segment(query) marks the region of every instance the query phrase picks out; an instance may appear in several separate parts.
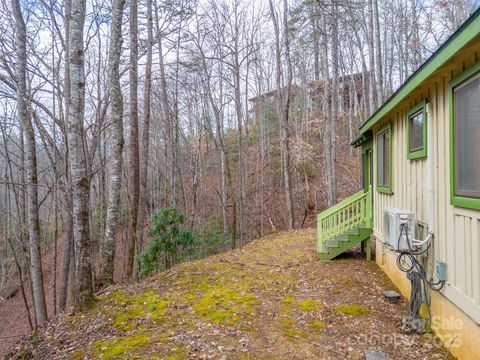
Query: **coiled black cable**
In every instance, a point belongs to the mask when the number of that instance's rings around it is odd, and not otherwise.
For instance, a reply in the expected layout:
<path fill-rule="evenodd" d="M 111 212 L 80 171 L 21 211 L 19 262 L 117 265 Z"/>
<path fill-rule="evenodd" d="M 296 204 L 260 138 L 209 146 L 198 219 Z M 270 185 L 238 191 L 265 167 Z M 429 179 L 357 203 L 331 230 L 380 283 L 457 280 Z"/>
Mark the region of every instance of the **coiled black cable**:
<path fill-rule="evenodd" d="M 410 274 L 410 278 L 412 287 L 409 305 L 409 311 L 405 321 L 409 331 L 424 332 L 426 328 L 430 327 L 431 320 L 430 299 L 427 292 L 427 286 L 434 291 L 441 291 L 446 281 L 440 281 L 434 282 L 432 278 L 428 279 L 424 267 L 416 257 L 426 254 L 431 246 L 431 241 L 428 245 L 426 249 L 420 251 L 416 251 L 410 242 L 408 231 L 408 224 L 401 224 L 400 228 L 400 232 L 397 243 L 397 249 L 399 249 L 399 255 L 397 258 L 397 267 L 404 272 Z M 420 319 L 420 312 L 422 303 L 426 305 L 428 314 L 425 320 Z M 408 250 L 400 250 L 400 243 L 404 230 L 407 243 Z"/>
<path fill-rule="evenodd" d="M 400 270 L 407 273 L 415 270 L 419 272 L 422 280 L 426 282 L 432 290 L 436 291 L 440 291 L 443 287 L 445 282 L 441 281 L 433 282 L 433 279 L 428 279 L 424 267 L 418 260 L 415 256 L 425 255 L 431 246 L 431 241 L 428 245 L 427 248 L 421 251 L 414 251 L 410 242 L 408 231 L 408 224 L 401 224 L 400 228 L 400 232 L 397 244 L 397 248 L 400 249 L 400 241 L 404 230 L 406 238 L 409 250 L 400 250 L 400 254 L 397 258 L 397 265 Z M 404 259 L 409 259 L 411 265 L 406 267 L 404 264 L 408 262 Z M 437 285 L 440 285 L 440 287 L 436 288 Z"/>

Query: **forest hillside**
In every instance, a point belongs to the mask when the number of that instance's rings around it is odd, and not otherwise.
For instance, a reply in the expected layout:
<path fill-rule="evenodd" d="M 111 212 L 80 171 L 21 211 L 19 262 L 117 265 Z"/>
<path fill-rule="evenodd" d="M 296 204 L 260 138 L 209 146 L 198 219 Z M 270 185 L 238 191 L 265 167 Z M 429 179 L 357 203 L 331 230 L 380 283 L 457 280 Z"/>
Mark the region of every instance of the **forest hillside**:
<path fill-rule="evenodd" d="M 221 259 L 248 254 L 249 242 L 274 233 L 312 228 L 317 213 L 362 189 L 361 153 L 350 146 L 360 125 L 369 118 L 480 5 L 480 0 L 9 0 L 0 2 L 0 354 L 23 335 L 35 334 L 53 319 L 84 332 L 78 339 L 92 353 L 109 344 L 94 346 L 95 341 L 107 341 L 116 329 L 106 319 L 119 309 L 132 305 L 131 320 L 143 319 L 142 296 L 152 296 L 153 308 L 146 316 L 165 321 L 165 315 L 182 312 L 206 321 L 200 308 L 218 294 L 208 285 L 189 300 L 187 295 L 175 308 L 175 297 L 188 292 L 186 287 L 167 295 L 185 268 L 199 266 L 192 279 L 204 280 L 202 267 L 218 266 L 218 279 L 222 279 Z M 250 300 L 249 266 L 231 265 L 249 280 L 238 284 L 239 291 L 219 296 L 233 297 L 246 312 L 261 307 L 276 314 L 283 308 L 274 294 L 262 304 L 260 291 Z M 258 268 L 262 273 L 281 268 L 296 271 L 285 263 L 309 261 L 313 247 L 297 259 L 281 258 L 272 267 Z M 95 339 L 82 319 L 97 319 L 103 326 L 91 328 L 104 334 Z M 149 290 L 147 280 L 172 274 Z M 215 318 L 221 324 L 241 316 L 227 312 L 229 320 Z M 234 331 L 244 331 L 244 320 L 235 323 Z M 115 294 L 110 286 L 131 285 Z M 133 342 L 149 343 L 142 333 Z M 208 316 L 205 325 L 219 331 Z"/>
<path fill-rule="evenodd" d="M 47 324 L 35 335 L 27 339 L 6 358 L 71 359 L 191 359 L 300 359 L 339 358 L 363 359 L 365 350 L 383 351 L 391 359 L 443 359 L 448 353 L 431 334 L 406 334 L 401 331 L 401 314 L 406 310 L 407 302 L 391 303 L 382 296 L 383 291 L 391 289 L 393 285 L 373 262 L 368 262 L 356 251 L 350 252 L 336 262 L 320 262 L 316 259 L 314 230 L 304 230 L 277 234 L 253 241 L 241 249 L 195 261 L 181 264 L 137 284 L 110 287 L 97 294 L 98 300 L 94 308 L 83 314 L 63 314 Z M 372 338 L 371 333 L 383 335 Z M 402 352 L 397 351 L 397 346 L 402 346 Z"/>

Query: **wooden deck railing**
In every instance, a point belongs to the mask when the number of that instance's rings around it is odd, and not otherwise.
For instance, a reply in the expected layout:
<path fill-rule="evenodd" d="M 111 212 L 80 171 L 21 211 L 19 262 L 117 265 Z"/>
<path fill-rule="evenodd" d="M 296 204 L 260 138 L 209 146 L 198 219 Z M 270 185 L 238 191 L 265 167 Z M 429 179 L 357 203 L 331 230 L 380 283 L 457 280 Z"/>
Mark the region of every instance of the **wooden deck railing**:
<path fill-rule="evenodd" d="M 369 192 L 361 191 L 349 197 L 320 213 L 317 217 L 317 233 L 318 237 L 317 248 L 317 252 L 327 252 L 327 241 L 336 237 L 355 227 L 364 227 L 368 228 L 372 227 L 372 192 L 370 188 Z"/>

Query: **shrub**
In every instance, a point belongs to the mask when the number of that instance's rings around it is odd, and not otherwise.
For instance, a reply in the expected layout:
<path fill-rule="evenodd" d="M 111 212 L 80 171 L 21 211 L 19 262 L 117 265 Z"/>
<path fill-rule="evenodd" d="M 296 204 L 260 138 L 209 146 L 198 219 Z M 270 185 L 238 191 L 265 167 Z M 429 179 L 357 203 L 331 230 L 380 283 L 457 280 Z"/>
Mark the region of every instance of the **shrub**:
<path fill-rule="evenodd" d="M 154 212 L 151 217 L 151 229 L 147 234 L 151 241 L 145 250 L 137 256 L 140 266 L 140 272 L 142 276 L 148 275 L 158 268 L 161 254 L 165 254 L 165 266 L 169 267 L 178 261 L 180 256 L 191 255 L 193 251 L 198 245 L 199 241 L 194 231 L 188 228 L 183 228 L 180 226 L 184 223 L 186 216 L 175 206 L 160 209 Z"/>

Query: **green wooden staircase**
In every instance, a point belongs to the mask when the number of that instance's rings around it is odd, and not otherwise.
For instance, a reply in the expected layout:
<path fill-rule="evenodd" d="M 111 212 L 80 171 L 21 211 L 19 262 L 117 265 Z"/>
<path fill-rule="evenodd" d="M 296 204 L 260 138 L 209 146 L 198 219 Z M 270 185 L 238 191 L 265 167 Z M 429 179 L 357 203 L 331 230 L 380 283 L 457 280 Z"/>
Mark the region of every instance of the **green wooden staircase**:
<path fill-rule="evenodd" d="M 355 194 L 324 211 L 317 216 L 317 232 L 318 236 L 317 249 L 320 260 L 330 260 L 356 245 L 361 244 L 362 248 L 366 250 L 368 261 L 371 256 L 370 241 L 370 237 L 372 233 L 373 224 L 372 203 L 372 195 L 371 190 L 365 192 L 363 190 Z"/>

